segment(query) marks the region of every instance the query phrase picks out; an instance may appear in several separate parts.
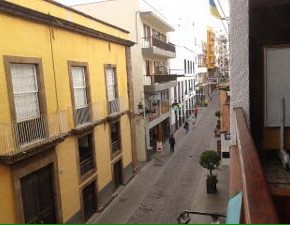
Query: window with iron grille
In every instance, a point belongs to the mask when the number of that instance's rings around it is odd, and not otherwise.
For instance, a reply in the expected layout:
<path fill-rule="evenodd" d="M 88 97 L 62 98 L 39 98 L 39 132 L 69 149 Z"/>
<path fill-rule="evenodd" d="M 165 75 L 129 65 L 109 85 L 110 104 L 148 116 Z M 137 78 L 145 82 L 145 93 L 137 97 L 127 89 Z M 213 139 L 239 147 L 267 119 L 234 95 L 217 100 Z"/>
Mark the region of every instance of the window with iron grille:
<path fill-rule="evenodd" d="M 115 122 L 114 122 L 110 124 L 111 138 L 111 146 L 112 152 L 113 154 L 120 150 L 121 148 L 121 140 L 120 136 L 121 138 L 120 131 L 120 123 L 121 122 L 117 121 Z"/>
<path fill-rule="evenodd" d="M 13 93 L 13 97 L 15 113 L 15 117 L 16 123 L 14 128 L 16 132 L 16 137 L 15 141 L 17 146 L 22 146 L 38 140 L 44 139 L 47 134 L 47 130 L 45 117 L 41 116 L 40 97 L 40 90 L 38 82 L 38 76 L 39 76 L 37 68 L 38 64 L 30 63 L 9 63 L 9 66 Z"/>
<path fill-rule="evenodd" d="M 83 175 L 92 170 L 95 168 L 94 161 L 93 153 L 94 151 L 93 140 L 93 136 L 94 135 L 91 134 L 78 138 L 78 147 L 79 155 L 80 171 L 81 175 Z"/>

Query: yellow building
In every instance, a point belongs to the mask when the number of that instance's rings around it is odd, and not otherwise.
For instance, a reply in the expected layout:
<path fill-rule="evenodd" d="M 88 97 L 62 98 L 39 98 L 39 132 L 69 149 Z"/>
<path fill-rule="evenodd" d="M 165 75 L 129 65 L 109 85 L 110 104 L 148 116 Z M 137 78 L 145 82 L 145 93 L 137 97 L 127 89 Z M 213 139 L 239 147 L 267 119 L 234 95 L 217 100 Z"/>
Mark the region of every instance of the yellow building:
<path fill-rule="evenodd" d="M 0 2 L 0 97 L 1 101 L 0 118 L 0 223 L 71 223 L 84 222 L 109 202 L 115 190 L 132 177 L 132 148 L 128 91 L 128 76 L 130 76 L 130 48 L 133 44 L 128 38 L 128 32 L 117 27 L 95 19 L 49 0 L 8 0 Z"/>
<path fill-rule="evenodd" d="M 208 69 L 215 69 L 216 62 L 215 51 L 215 35 L 214 31 L 210 28 L 208 28 L 207 31 L 207 35 L 206 52 L 206 64 Z"/>

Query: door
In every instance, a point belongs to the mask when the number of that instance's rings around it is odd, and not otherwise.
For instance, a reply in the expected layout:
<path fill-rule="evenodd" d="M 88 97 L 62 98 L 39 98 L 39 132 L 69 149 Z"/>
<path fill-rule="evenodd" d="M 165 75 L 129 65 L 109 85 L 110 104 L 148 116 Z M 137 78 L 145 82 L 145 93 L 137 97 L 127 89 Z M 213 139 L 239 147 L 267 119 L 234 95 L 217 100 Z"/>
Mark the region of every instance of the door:
<path fill-rule="evenodd" d="M 54 196 L 54 192 L 52 176 L 52 165 L 49 165 L 20 179 L 21 188 L 24 214 L 25 223 L 56 223 L 55 207 Z"/>
<path fill-rule="evenodd" d="M 84 188 L 82 192 L 83 196 L 83 200 L 84 216 L 84 220 L 86 221 L 95 213 L 97 208 L 96 205 L 96 193 L 95 182 L 90 183 L 88 186 Z"/>
<path fill-rule="evenodd" d="M 113 167 L 114 175 L 114 179 L 115 189 L 117 189 L 122 183 L 122 164 L 120 159 L 119 161 L 115 163 Z"/>

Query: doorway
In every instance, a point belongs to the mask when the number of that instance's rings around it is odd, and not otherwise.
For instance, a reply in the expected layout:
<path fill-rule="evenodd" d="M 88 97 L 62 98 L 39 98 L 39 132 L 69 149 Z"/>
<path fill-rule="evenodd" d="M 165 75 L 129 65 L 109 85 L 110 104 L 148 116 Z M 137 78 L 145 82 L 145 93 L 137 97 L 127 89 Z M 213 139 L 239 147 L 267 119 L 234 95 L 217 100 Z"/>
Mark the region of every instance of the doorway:
<path fill-rule="evenodd" d="M 116 189 L 121 185 L 123 184 L 122 179 L 123 181 L 122 176 L 122 163 L 120 159 L 119 161 L 118 161 L 113 165 L 114 181 L 115 189 Z"/>
<path fill-rule="evenodd" d="M 49 165 L 20 179 L 21 190 L 22 194 L 22 198 L 24 214 L 25 223 L 44 223 L 49 224 L 56 223 L 55 205 L 54 196 L 54 191 L 52 171 L 52 164 Z"/>
<path fill-rule="evenodd" d="M 87 186 L 82 190 L 83 202 L 84 220 L 86 221 L 95 213 L 97 208 L 96 203 L 96 188 L 95 181 L 93 182 Z"/>

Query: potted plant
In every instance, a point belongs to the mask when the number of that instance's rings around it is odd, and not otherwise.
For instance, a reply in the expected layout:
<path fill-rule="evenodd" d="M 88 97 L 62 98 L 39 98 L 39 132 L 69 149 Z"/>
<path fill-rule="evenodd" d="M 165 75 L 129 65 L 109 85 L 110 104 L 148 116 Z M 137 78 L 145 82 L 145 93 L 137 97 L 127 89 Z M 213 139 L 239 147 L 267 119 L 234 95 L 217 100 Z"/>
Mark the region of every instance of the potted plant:
<path fill-rule="evenodd" d="M 216 151 L 212 150 L 205 150 L 200 156 L 200 165 L 204 168 L 208 169 L 209 171 L 209 175 L 208 173 L 206 181 L 207 189 L 207 193 L 216 193 L 217 191 L 216 185 L 218 181 L 217 176 L 212 173 L 212 171 L 218 168 L 220 161 L 220 157 Z"/>

